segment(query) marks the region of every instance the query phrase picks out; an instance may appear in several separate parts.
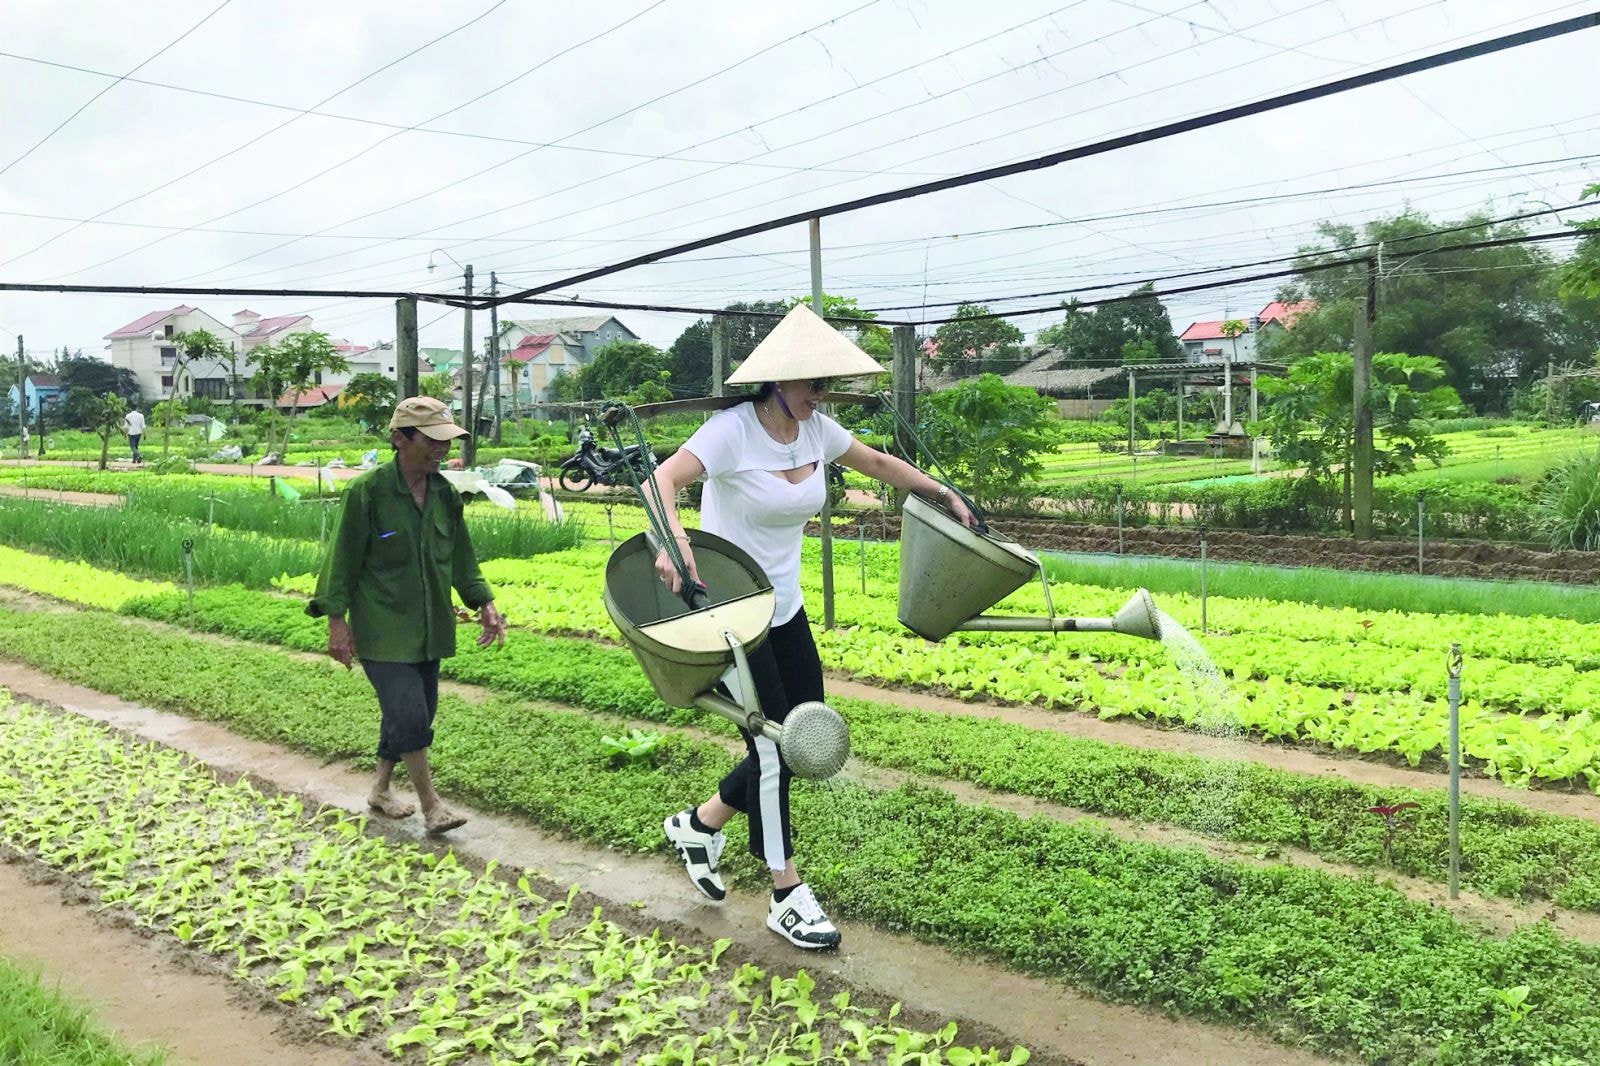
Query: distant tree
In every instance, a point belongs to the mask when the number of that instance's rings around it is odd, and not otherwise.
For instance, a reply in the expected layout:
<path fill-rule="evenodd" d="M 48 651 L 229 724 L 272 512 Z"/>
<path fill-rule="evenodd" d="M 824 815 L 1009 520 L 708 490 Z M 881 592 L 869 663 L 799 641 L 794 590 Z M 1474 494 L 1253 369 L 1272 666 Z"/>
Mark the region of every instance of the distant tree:
<path fill-rule="evenodd" d="M 1235 318 L 1223 321 L 1219 327 L 1222 336 L 1230 341 L 1232 347 L 1230 353 L 1234 361 L 1237 361 L 1237 338 L 1249 330 L 1245 321 Z"/>
<path fill-rule="evenodd" d="M 181 398 L 174 396 L 152 405 L 149 420 L 150 424 L 160 428 L 163 459 L 169 455 L 170 434 L 172 427 L 181 421 L 186 412 L 186 406 Z"/>
<path fill-rule="evenodd" d="M 1383 243 L 1376 318 L 1372 328 L 1373 350 L 1424 353 L 1442 360 L 1445 381 L 1481 410 L 1507 410 L 1512 390 L 1540 375 L 1552 364 L 1588 364 L 1600 343 L 1600 299 L 1586 298 L 1567 281 L 1568 297 L 1563 299 L 1564 270 L 1540 245 L 1518 244 L 1453 251 L 1437 250 L 1446 246 L 1525 235 L 1519 223 L 1496 223 L 1482 211 L 1453 222 L 1439 222 L 1418 211 L 1409 210 L 1356 227 L 1326 222 L 1317 227 L 1318 241 L 1301 249 L 1296 265 L 1306 267 L 1372 254 L 1371 244 Z M 1365 265 L 1359 262 L 1310 272 L 1278 293 L 1283 301 L 1314 300 L 1315 308 L 1298 315 L 1292 328 L 1264 335 L 1258 358 L 1287 363 L 1320 352 L 1351 350 L 1358 295 L 1365 293 Z"/>
<path fill-rule="evenodd" d="M 791 306 L 786 302 L 778 301 L 731 302 L 725 309 L 731 312 L 760 312 L 760 316 L 748 314 L 726 315 L 725 325 L 728 347 L 729 367 L 735 366 L 749 355 L 755 348 L 775 327 Z"/>
<path fill-rule="evenodd" d="M 920 433 L 931 452 L 947 458 L 946 467 L 951 477 L 984 509 L 995 509 L 1027 503 L 1043 471 L 1042 458 L 1056 448 L 1061 430 L 1053 402 L 1030 388 L 1006 385 L 996 374 L 983 374 L 931 395 L 919 405 Z"/>
<path fill-rule="evenodd" d="M 1347 351 L 1313 354 L 1292 364 L 1284 378 L 1261 378 L 1258 387 L 1266 405 L 1261 424 L 1279 460 L 1289 466 L 1306 468 L 1306 477 L 1331 482 L 1336 472 L 1341 474 L 1344 523 L 1350 523 L 1353 450 L 1353 358 Z M 1374 354 L 1368 399 L 1375 433 L 1374 474 L 1409 473 L 1420 459 L 1439 464 L 1447 450 L 1445 442 L 1432 434 L 1429 420 L 1459 413 L 1462 404 L 1454 389 L 1441 383 L 1448 372 L 1440 359 L 1395 353 Z"/>
<path fill-rule="evenodd" d="M 394 380 L 375 372 L 363 372 L 352 377 L 341 392 L 340 403 L 371 432 L 381 432 L 392 414 L 397 398 L 397 387 Z"/>
<path fill-rule="evenodd" d="M 664 377 L 668 374 L 666 354 L 652 345 L 638 341 L 615 341 L 600 348 L 589 363 L 577 374 L 579 395 L 584 400 L 618 399 L 627 402 L 630 395 L 646 382 L 664 386 Z"/>
<path fill-rule="evenodd" d="M 1074 301 L 1063 305 L 1067 312 L 1065 322 L 1040 332 L 1040 339 L 1063 350 L 1072 364 L 1110 366 L 1118 362 L 1170 362 L 1182 360 L 1182 349 L 1174 334 L 1169 315 L 1150 283 L 1128 293 L 1128 298 L 1100 304 L 1091 311 L 1085 311 Z"/>
<path fill-rule="evenodd" d="M 1019 357 L 1024 336 L 1021 330 L 1002 318 L 989 317 L 989 309 L 983 305 L 961 304 L 955 314 L 955 321 L 944 323 L 935 331 L 933 363 L 935 368 L 961 377 L 965 377 L 996 369 L 1003 371 L 1014 369 Z"/>
<path fill-rule="evenodd" d="M 556 373 L 549 381 L 547 387 L 547 395 L 551 402 L 560 403 L 568 403 L 576 401 L 580 398 L 579 389 L 579 375 L 567 373 L 564 369 Z"/>
<path fill-rule="evenodd" d="M 76 355 L 59 363 L 56 372 L 69 398 L 73 389 L 83 390 L 91 399 L 111 391 L 124 399 L 125 403 L 140 401 L 141 391 L 137 378 L 131 370 L 114 366 L 101 360 Z M 63 410 L 63 417 L 72 425 L 79 428 L 89 428 L 90 418 L 68 403 Z"/>
<path fill-rule="evenodd" d="M 286 448 L 293 423 L 298 411 L 298 398 L 313 387 L 323 372 L 343 372 L 348 370 L 348 362 L 335 348 L 327 334 L 319 332 L 298 332 L 289 335 L 276 345 L 262 345 L 252 350 L 251 357 L 257 368 L 254 381 L 267 394 L 269 404 L 276 405 L 278 399 L 286 392 L 291 395 L 290 421 L 284 432 L 280 453 Z"/>
<path fill-rule="evenodd" d="M 667 365 L 671 380 L 681 392 L 690 395 L 709 395 L 711 391 L 712 339 L 712 322 L 702 317 L 690 325 L 679 335 L 668 350 Z"/>
<path fill-rule="evenodd" d="M 192 393 L 192 364 L 208 360 L 219 361 L 226 358 L 229 353 L 229 346 L 210 331 L 202 329 L 176 333 L 170 340 L 177 353 L 173 376 L 173 396 L 183 395 L 179 380 L 187 375 Z"/>
<path fill-rule="evenodd" d="M 441 372 L 420 376 L 418 380 L 418 395 L 438 399 L 448 404 L 452 400 L 454 393 L 454 386 L 449 374 Z"/>
<path fill-rule="evenodd" d="M 113 392 L 106 392 L 85 404 L 85 411 L 90 420 L 89 428 L 100 437 L 102 444 L 98 468 L 102 471 L 107 470 L 110 438 L 123 429 L 123 419 L 129 408 L 124 398 Z"/>
<path fill-rule="evenodd" d="M 1560 292 L 1565 299 L 1600 299 L 1600 219 L 1587 219 L 1574 222 L 1574 227 L 1587 232 L 1562 269 Z M 1580 195 L 1580 199 L 1600 198 L 1600 182 L 1586 187 Z"/>

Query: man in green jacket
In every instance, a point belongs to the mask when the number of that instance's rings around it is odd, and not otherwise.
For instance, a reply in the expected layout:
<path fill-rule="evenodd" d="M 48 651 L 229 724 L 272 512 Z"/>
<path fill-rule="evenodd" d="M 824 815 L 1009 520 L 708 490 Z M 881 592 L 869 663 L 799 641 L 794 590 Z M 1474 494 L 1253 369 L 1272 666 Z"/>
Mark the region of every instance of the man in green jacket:
<path fill-rule="evenodd" d="M 348 669 L 357 657 L 376 691 L 381 713 L 376 777 L 368 801 L 372 809 L 391 818 L 408 818 L 416 809 L 393 794 L 390 781 L 396 763 L 403 761 L 419 798 L 428 832 L 439 833 L 460 827 L 466 820 L 445 806 L 431 784 L 428 757 L 437 702 L 440 659 L 456 653 L 455 615 L 449 592 L 453 586 L 467 606 L 478 610 L 479 646 L 504 645 L 505 622 L 477 565 L 458 492 L 438 471 L 455 438 L 466 435 L 442 402 L 425 396 L 402 399 L 389 422 L 395 458 L 354 479 L 346 489 L 338 527 L 307 614 L 329 618 L 328 654 Z"/>

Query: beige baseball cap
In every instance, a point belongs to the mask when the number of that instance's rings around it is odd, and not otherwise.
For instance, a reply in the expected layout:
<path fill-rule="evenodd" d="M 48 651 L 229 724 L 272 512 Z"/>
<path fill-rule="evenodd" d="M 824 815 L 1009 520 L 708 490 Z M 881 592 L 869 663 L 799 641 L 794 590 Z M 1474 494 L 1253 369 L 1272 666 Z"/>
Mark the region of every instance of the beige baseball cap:
<path fill-rule="evenodd" d="M 468 431 L 454 423 L 451 413 L 444 403 L 432 397 L 414 396 L 402 400 L 397 404 L 389 424 L 389 429 L 415 428 L 434 440 L 448 440 L 469 435 Z"/>
<path fill-rule="evenodd" d="M 726 380 L 727 384 L 756 384 L 794 380 L 861 377 L 881 373 L 883 369 L 876 361 L 847 339 L 804 304 L 797 304 Z"/>

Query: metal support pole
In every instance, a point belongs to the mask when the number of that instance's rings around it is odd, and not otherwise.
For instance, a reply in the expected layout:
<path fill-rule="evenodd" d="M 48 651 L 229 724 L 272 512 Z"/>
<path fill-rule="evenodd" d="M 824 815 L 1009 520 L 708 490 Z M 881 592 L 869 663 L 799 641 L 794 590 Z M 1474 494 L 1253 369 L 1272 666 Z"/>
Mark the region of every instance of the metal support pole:
<path fill-rule="evenodd" d="M 1200 528 L 1200 593 L 1201 627 L 1203 635 L 1207 633 L 1207 595 L 1208 547 L 1204 527 Z"/>
<path fill-rule="evenodd" d="M 1233 367 L 1232 353 L 1225 357 L 1224 376 L 1224 414 L 1222 431 L 1225 436 L 1230 436 L 1234 420 L 1232 399 Z"/>
<path fill-rule="evenodd" d="M 181 543 L 184 573 L 187 591 L 187 598 L 188 610 L 192 615 L 193 609 L 193 593 L 194 589 L 192 567 L 193 540 L 185 538 Z"/>
<path fill-rule="evenodd" d="M 1177 431 L 1176 435 L 1177 441 L 1181 443 L 1183 439 L 1183 417 L 1184 383 L 1180 375 L 1177 385 Z"/>
<path fill-rule="evenodd" d="M 1447 663 L 1447 695 L 1449 711 L 1448 734 L 1449 750 L 1448 754 L 1449 764 L 1448 826 L 1450 858 L 1449 877 L 1449 895 L 1451 899 L 1458 898 L 1460 858 L 1459 825 L 1460 817 L 1460 748 L 1459 733 L 1460 677 L 1462 666 L 1462 655 L 1459 643 L 1452 642 L 1449 648 Z"/>
<path fill-rule="evenodd" d="M 491 330 L 489 340 L 491 371 L 493 375 L 493 417 L 492 443 L 496 446 L 502 445 L 502 431 L 503 407 L 501 378 L 502 374 L 498 330 L 498 304 L 490 307 L 490 320 Z M 491 271 L 490 297 L 497 296 L 497 280 L 495 272 Z"/>
<path fill-rule="evenodd" d="M 612 550 L 616 548 L 613 517 L 613 505 L 609 504 L 606 507 L 608 527 L 608 539 Z"/>
<path fill-rule="evenodd" d="M 1369 402 L 1372 358 L 1373 353 L 1371 331 L 1375 315 L 1376 291 L 1376 274 L 1374 261 L 1369 259 L 1366 264 L 1366 293 L 1364 301 L 1358 304 L 1355 319 L 1352 390 L 1353 394 L 1353 434 L 1351 487 L 1354 535 L 1358 540 L 1372 539 L 1372 508 L 1374 448 L 1372 410 Z"/>
<path fill-rule="evenodd" d="M 835 611 L 833 577 L 831 523 L 832 512 L 829 486 L 824 469 L 824 498 L 820 516 L 823 607 L 823 623 L 825 629 L 831 630 L 835 623 Z M 819 317 L 825 314 L 821 267 L 820 217 L 813 217 L 809 222 L 811 287 L 812 293 L 812 309 Z"/>
<path fill-rule="evenodd" d="M 1417 497 L 1417 571 L 1420 576 L 1424 570 L 1424 531 L 1425 499 L 1424 492 L 1418 490 Z"/>
<path fill-rule="evenodd" d="M 1125 550 L 1124 531 L 1124 498 L 1122 485 L 1118 483 L 1116 487 L 1116 511 L 1118 554 L 1123 555 Z"/>
<path fill-rule="evenodd" d="M 1257 376 L 1257 369 L 1253 364 L 1250 369 L 1250 418 L 1253 423 L 1259 420 L 1258 405 Z"/>
<path fill-rule="evenodd" d="M 1132 461 L 1135 453 L 1135 416 L 1136 390 L 1135 373 L 1130 370 L 1128 376 L 1128 396 L 1129 404 L 1128 427 L 1128 447 L 1130 458 Z"/>
<path fill-rule="evenodd" d="M 895 326 L 892 331 L 892 397 L 894 410 L 901 417 L 896 421 L 895 440 L 900 456 L 915 465 L 919 460 L 911 435 L 902 427 L 916 424 L 915 402 L 916 392 L 916 348 L 915 329 L 911 326 Z"/>
<path fill-rule="evenodd" d="M 471 466 L 475 460 L 476 440 L 476 427 L 473 403 L 473 349 L 472 310 L 467 306 L 463 311 L 464 320 L 462 414 L 462 426 L 468 431 L 462 442 L 462 460 L 464 466 Z M 473 266 L 469 264 L 464 267 L 464 283 L 465 295 L 470 298 L 473 293 Z"/>
<path fill-rule="evenodd" d="M 864 514 L 858 517 L 858 541 L 860 565 L 860 582 L 862 595 L 866 595 L 866 583 L 867 571 L 865 551 L 865 524 L 866 520 Z"/>
<path fill-rule="evenodd" d="M 396 380 L 398 398 L 403 399 L 418 395 L 418 343 L 417 302 L 414 297 L 404 297 L 396 300 Z"/>

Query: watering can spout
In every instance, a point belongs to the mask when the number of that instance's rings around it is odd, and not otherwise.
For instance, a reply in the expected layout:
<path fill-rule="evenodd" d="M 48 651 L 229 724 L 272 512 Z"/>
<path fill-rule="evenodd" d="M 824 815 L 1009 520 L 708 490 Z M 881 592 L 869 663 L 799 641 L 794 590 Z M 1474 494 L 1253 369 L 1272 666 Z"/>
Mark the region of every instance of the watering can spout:
<path fill-rule="evenodd" d="M 1111 628 L 1116 632 L 1127 635 L 1156 640 L 1161 640 L 1161 625 L 1158 611 L 1148 590 L 1140 588 L 1130 598 L 1114 615 Z"/>

